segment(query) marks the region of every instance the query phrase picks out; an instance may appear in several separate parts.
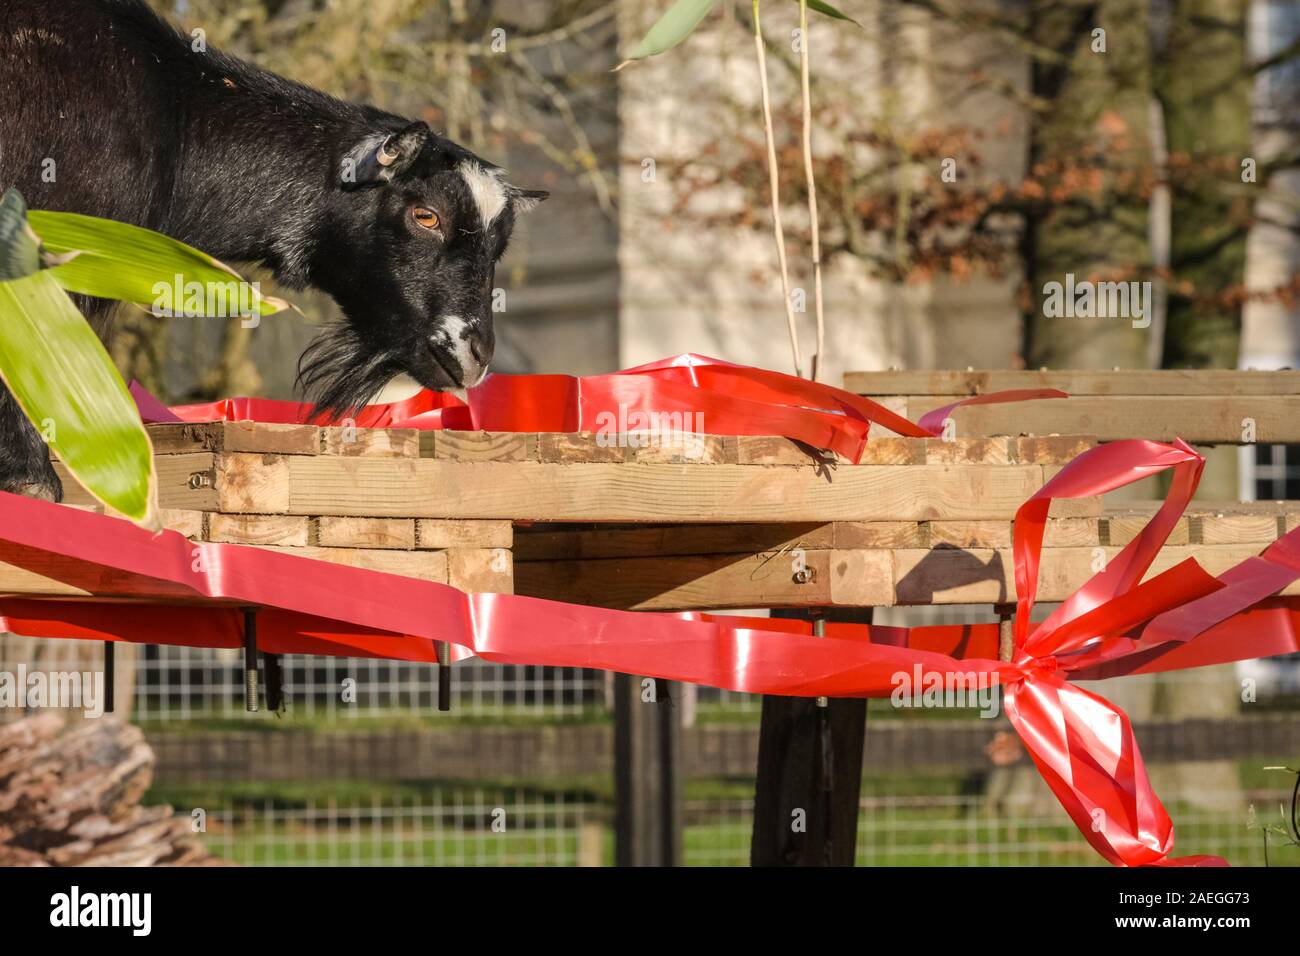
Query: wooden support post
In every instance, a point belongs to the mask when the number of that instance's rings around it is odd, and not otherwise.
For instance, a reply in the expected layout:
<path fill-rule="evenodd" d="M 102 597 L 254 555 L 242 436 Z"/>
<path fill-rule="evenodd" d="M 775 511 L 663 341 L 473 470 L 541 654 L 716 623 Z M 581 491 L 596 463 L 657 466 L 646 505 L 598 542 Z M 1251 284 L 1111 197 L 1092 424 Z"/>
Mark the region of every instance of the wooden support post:
<path fill-rule="evenodd" d="M 1014 620 L 1015 604 L 995 604 L 994 610 L 998 617 L 999 623 L 999 660 L 1007 662 L 1011 661 L 1014 655 Z"/>
<path fill-rule="evenodd" d="M 614 686 L 615 824 L 615 859 L 618 866 L 676 866 L 682 863 L 682 797 L 680 708 L 675 697 L 679 687 L 673 682 L 616 674 Z"/>
<path fill-rule="evenodd" d="M 866 699 L 829 699 L 823 707 L 816 699 L 770 696 L 763 697 L 751 853 L 752 866 L 852 866 L 855 859 L 867 707 Z M 871 623 L 872 609 L 830 608 L 820 612 L 830 622 Z M 807 612 L 774 612 L 773 616 L 793 617 Z"/>
<path fill-rule="evenodd" d="M 266 680 L 266 699 L 268 709 L 273 713 L 278 713 L 284 705 L 283 680 L 283 669 L 280 655 L 263 652 L 262 657 Z"/>
<path fill-rule="evenodd" d="M 115 641 L 104 641 L 103 648 L 104 694 L 103 708 L 105 713 L 113 713 L 115 708 L 115 679 L 116 675 L 115 658 Z"/>
<path fill-rule="evenodd" d="M 257 608 L 245 608 L 243 614 L 243 636 L 245 680 L 246 710 L 250 712 L 258 712 L 258 668 L 256 638 L 256 622 Z"/>

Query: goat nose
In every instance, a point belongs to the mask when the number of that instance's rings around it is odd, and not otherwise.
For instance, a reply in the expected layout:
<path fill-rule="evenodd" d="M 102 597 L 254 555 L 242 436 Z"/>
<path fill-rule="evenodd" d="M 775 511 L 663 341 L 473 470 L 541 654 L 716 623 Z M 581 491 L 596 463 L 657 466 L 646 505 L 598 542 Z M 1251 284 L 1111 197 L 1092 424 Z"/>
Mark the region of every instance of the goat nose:
<path fill-rule="evenodd" d="M 471 338 L 469 345 L 471 353 L 476 361 L 481 365 L 485 365 L 490 357 L 490 352 L 485 349 L 483 341 L 477 338 Z"/>

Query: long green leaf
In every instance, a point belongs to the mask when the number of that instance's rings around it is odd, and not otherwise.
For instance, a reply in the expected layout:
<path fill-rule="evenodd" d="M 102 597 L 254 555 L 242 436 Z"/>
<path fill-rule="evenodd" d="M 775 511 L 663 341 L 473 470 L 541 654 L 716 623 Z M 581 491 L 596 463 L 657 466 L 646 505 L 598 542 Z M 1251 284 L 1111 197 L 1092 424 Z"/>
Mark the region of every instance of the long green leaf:
<path fill-rule="evenodd" d="M 860 25 L 857 21 L 841 12 L 840 10 L 823 0 L 807 0 L 807 5 L 809 9 L 828 17 L 841 20 Z"/>
<path fill-rule="evenodd" d="M 27 223 L 25 201 L 17 189 L 10 188 L 0 199 L 0 280 L 16 279 L 33 274 L 41 268 L 40 250 L 38 244 Z"/>
<path fill-rule="evenodd" d="M 659 54 L 679 44 L 694 30 L 715 5 L 716 0 L 677 0 L 655 23 L 630 56 L 629 60 L 642 59 Z"/>
<path fill-rule="evenodd" d="M 146 527 L 157 528 L 156 487 L 151 445 L 128 391 L 101 342 L 55 278 L 53 270 L 47 269 L 26 277 L 0 283 L 0 377 L 74 477 L 99 501 Z"/>
<path fill-rule="evenodd" d="M 50 253 L 80 253 L 71 260 L 50 270 L 59 285 L 66 291 L 134 303 L 148 307 L 160 306 L 177 313 L 232 317 L 249 311 L 265 316 L 289 307 L 283 300 L 261 295 L 234 271 L 211 256 L 159 233 L 116 221 L 69 213 L 31 210 L 28 222 Z M 164 287 L 173 293 L 162 301 Z"/>

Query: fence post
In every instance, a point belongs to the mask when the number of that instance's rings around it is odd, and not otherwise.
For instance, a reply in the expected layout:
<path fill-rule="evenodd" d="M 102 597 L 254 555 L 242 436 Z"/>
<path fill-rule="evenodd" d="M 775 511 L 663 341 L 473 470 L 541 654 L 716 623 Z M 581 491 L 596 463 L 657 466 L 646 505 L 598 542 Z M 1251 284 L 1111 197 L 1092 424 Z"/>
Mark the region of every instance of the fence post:
<path fill-rule="evenodd" d="M 823 706 L 818 699 L 764 695 L 762 707 L 751 853 L 752 866 L 852 866 L 855 860 L 867 710 L 866 699 L 828 699 Z M 827 621 L 842 623 L 871 623 L 872 609 L 827 608 L 818 612 Z M 773 612 L 774 617 L 809 617 L 808 611 Z"/>

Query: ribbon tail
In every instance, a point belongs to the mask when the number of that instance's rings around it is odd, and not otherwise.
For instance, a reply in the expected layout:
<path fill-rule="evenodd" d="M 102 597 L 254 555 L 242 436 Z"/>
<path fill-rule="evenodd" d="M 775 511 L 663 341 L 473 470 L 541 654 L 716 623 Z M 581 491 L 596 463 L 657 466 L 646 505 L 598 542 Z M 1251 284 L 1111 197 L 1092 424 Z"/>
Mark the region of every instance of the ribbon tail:
<path fill-rule="evenodd" d="M 1111 863 L 1123 866 L 1162 865 L 1202 865 L 1221 861 L 1211 857 L 1169 858 L 1174 842 L 1174 826 L 1149 781 L 1128 716 L 1110 702 L 1062 680 L 1058 675 L 1032 675 L 1007 687 L 1005 698 L 1007 714 L 1046 782 L 1088 842 Z"/>

